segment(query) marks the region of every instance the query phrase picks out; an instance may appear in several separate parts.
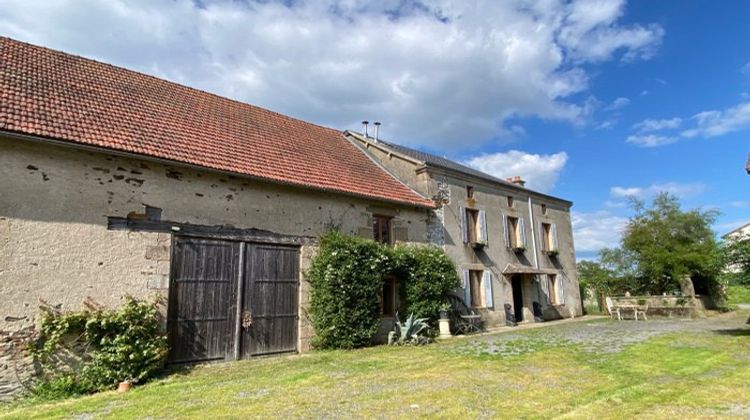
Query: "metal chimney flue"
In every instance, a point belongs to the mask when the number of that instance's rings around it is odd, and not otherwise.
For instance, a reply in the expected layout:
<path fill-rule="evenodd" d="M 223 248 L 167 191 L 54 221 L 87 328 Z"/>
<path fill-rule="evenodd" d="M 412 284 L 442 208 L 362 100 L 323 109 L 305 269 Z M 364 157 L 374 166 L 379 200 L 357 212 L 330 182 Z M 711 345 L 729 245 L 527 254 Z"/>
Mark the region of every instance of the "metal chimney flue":
<path fill-rule="evenodd" d="M 365 138 L 368 138 L 368 127 L 369 121 L 365 120 L 363 121 L 362 122 L 363 126 L 363 130 Z"/>
<path fill-rule="evenodd" d="M 375 129 L 375 136 L 374 138 L 375 142 L 378 142 L 379 136 L 379 128 L 381 124 L 381 122 L 377 121 L 375 123 L 374 121 Z"/>

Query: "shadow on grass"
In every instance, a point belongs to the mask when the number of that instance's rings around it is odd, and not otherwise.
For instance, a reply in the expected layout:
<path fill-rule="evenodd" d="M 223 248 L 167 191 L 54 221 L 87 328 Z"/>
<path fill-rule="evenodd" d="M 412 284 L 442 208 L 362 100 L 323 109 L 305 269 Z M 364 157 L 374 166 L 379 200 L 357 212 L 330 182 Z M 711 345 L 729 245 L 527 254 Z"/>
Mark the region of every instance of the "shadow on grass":
<path fill-rule="evenodd" d="M 715 330 L 714 332 L 715 334 L 733 336 L 746 336 L 750 337 L 750 328 L 736 328 L 734 329 L 727 329 Z"/>

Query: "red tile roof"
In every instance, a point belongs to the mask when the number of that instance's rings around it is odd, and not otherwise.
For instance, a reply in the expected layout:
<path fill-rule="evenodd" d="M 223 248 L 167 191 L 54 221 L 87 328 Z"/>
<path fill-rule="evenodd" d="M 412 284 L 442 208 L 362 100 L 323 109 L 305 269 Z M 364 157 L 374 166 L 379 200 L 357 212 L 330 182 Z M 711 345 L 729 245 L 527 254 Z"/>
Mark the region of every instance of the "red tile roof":
<path fill-rule="evenodd" d="M 350 194 L 379 200 L 432 208 L 433 203 L 391 176 L 336 130 L 319 126 L 256 107 L 125 69 L 6 38 L 0 36 L 0 130 L 26 134 L 164 159 L 250 176 L 270 181 Z"/>

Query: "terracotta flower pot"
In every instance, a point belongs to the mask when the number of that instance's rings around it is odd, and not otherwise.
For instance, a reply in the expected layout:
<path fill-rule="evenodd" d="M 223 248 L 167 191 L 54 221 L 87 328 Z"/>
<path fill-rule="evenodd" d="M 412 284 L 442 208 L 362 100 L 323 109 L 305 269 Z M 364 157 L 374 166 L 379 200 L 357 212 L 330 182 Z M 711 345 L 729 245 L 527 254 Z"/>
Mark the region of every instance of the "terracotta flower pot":
<path fill-rule="evenodd" d="M 118 392 L 122 393 L 127 392 L 130 390 L 132 385 L 131 382 L 127 381 L 123 381 L 118 384 L 117 392 Z"/>

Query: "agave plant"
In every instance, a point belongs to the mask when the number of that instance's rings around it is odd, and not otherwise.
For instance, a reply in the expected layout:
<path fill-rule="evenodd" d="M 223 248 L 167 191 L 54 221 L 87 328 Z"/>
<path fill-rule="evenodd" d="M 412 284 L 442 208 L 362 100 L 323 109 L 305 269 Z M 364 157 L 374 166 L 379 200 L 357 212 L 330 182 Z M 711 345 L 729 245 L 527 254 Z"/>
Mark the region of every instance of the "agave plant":
<path fill-rule="evenodd" d="M 414 314 L 410 314 L 405 322 L 401 322 L 397 313 L 396 316 L 396 329 L 390 333 L 388 338 L 389 344 L 420 344 L 427 341 L 425 337 L 420 336 L 421 333 L 428 328 L 427 318 L 415 318 Z"/>

